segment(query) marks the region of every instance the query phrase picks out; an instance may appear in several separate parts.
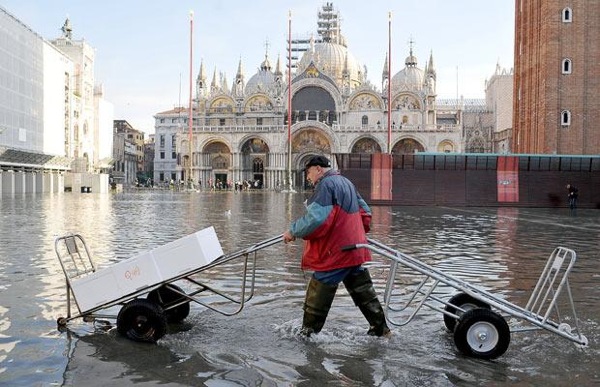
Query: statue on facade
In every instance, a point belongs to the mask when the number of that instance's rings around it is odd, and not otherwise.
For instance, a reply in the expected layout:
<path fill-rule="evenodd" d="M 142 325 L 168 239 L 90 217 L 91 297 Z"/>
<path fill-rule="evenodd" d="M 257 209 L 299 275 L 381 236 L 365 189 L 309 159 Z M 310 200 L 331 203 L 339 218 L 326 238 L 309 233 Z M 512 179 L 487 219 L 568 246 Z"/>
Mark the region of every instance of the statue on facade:
<path fill-rule="evenodd" d="M 63 37 L 70 40 L 72 37 L 72 29 L 69 18 L 67 17 L 61 29 L 63 33 Z"/>

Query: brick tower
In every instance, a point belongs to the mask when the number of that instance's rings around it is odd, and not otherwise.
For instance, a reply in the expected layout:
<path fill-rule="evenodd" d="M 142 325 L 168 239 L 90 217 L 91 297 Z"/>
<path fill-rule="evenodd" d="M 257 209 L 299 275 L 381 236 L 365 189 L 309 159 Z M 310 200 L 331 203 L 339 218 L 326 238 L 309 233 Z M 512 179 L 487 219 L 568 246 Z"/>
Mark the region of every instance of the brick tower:
<path fill-rule="evenodd" d="M 515 0 L 515 53 L 513 135 L 513 153 L 554 154 L 600 154 L 600 125 L 597 120 L 600 115 L 600 0 Z"/>

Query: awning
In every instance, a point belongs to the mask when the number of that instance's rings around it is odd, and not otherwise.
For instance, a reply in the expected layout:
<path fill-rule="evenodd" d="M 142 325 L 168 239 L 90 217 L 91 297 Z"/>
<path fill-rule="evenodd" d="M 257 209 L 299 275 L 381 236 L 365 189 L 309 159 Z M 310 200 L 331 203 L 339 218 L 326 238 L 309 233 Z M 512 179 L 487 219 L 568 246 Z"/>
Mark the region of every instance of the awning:
<path fill-rule="evenodd" d="M 73 159 L 61 156 L 49 155 L 41 153 L 20 150 L 2 147 L 0 147 L 0 166 L 15 168 L 42 169 L 56 169 L 69 170 L 72 160 Z"/>

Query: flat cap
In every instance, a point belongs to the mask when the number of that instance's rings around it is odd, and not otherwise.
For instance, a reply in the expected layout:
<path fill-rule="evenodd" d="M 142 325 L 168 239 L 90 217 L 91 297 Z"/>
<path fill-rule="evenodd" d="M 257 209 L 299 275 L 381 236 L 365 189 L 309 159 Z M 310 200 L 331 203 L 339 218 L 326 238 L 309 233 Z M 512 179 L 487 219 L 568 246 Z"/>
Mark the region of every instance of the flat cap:
<path fill-rule="evenodd" d="M 318 155 L 320 156 L 314 156 L 310 159 L 309 160 L 305 166 L 305 170 L 312 166 L 319 166 L 328 168 L 332 166 L 329 159 L 323 156 Z"/>

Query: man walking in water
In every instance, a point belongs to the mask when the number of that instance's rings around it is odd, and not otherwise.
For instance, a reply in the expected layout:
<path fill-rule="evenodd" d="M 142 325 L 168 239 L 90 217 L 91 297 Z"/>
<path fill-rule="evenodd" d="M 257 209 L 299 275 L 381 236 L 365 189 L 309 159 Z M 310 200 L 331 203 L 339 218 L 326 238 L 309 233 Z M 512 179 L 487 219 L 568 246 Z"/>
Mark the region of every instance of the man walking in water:
<path fill-rule="evenodd" d="M 369 249 L 354 249 L 342 252 L 342 247 L 350 245 L 367 243 L 366 234 L 369 230 L 371 215 L 370 208 L 357 191 L 354 185 L 337 171 L 331 169 L 330 161 L 325 156 L 315 156 L 310 159 L 305 167 L 307 180 L 315 186 L 315 191 L 307 203 L 306 213 L 292 223 L 282 236 L 286 243 L 302 237 L 305 241 L 301 268 L 314 271 L 307 288 L 304 306 L 302 333 L 308 336 L 320 332 L 323 327 L 340 282 L 343 282 L 351 297 L 371 326 L 367 333 L 374 336 L 390 335 L 383 309 L 378 299 L 368 270 L 361 265 L 372 259 Z"/>

